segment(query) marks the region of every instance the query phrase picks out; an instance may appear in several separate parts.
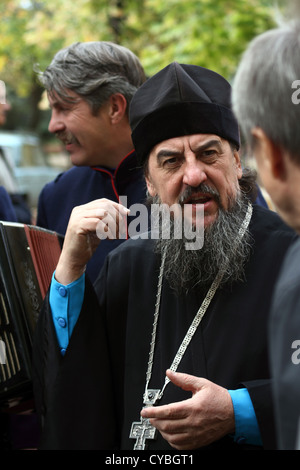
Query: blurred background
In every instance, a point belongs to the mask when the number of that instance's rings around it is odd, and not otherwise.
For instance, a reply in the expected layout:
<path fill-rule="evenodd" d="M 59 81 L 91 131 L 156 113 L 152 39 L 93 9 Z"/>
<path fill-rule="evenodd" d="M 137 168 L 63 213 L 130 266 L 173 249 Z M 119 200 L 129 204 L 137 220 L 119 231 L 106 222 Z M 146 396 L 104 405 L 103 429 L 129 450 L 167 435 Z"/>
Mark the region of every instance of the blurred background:
<path fill-rule="evenodd" d="M 77 41 L 109 40 L 126 46 L 138 55 L 149 76 L 173 61 L 196 64 L 213 69 L 231 81 L 242 53 L 251 39 L 258 34 L 273 27 L 282 4 L 269 0 L 83 0 L 53 0 L 49 1 L 17 0 L 1 0 L 0 5 L 0 79 L 6 84 L 6 98 L 9 108 L 6 112 L 6 121 L 0 128 L 0 144 L 12 169 L 19 191 L 24 194 L 31 208 L 35 209 L 39 192 L 46 182 L 54 179 L 55 175 L 70 165 L 69 160 L 57 140 L 48 132 L 49 112 L 46 96 L 37 81 L 36 69 L 44 70 L 58 50 Z M 251 165 L 251 156 L 247 156 Z"/>

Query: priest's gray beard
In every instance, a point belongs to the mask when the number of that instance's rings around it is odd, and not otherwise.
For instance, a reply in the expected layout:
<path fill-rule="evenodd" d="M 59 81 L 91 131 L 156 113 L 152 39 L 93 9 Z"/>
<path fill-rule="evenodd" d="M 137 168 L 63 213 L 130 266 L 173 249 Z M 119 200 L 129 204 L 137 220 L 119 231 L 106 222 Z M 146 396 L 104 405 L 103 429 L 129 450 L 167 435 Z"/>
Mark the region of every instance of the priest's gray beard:
<path fill-rule="evenodd" d="M 171 287 L 179 292 L 187 292 L 197 285 L 206 289 L 213 282 L 221 267 L 227 266 L 221 284 L 242 281 L 244 277 L 244 265 L 249 256 L 251 248 L 251 236 L 248 229 L 242 239 L 238 238 L 238 233 L 244 220 L 249 201 L 241 190 L 235 200 L 230 202 L 230 208 L 226 210 L 221 206 L 218 194 L 211 188 L 203 184 L 196 188 L 188 188 L 178 202 L 183 205 L 183 201 L 195 192 L 199 191 L 209 193 L 218 201 L 219 209 L 217 220 L 204 230 L 204 239 L 203 248 L 196 250 L 186 250 L 186 243 L 191 241 L 185 238 L 183 232 L 181 238 L 172 238 L 167 239 L 161 238 L 156 241 L 156 251 L 160 254 L 166 252 L 164 275 L 168 280 Z M 170 223 L 170 218 L 161 216 L 159 222 L 163 234 L 164 223 Z M 160 204 L 160 198 L 156 196 L 152 198 L 147 201 L 154 204 Z M 171 218 L 171 234 L 174 229 L 174 220 Z"/>

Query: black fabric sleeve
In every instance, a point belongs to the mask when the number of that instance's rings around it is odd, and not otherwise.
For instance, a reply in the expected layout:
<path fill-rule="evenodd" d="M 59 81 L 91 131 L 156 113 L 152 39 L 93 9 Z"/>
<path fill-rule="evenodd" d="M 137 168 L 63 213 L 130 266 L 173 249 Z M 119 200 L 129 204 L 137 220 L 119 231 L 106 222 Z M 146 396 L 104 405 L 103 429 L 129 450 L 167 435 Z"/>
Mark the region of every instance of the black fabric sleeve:
<path fill-rule="evenodd" d="M 267 379 L 265 380 L 256 380 L 243 383 L 243 385 L 247 388 L 254 408 L 260 431 L 264 450 L 273 450 L 277 448 L 274 415 L 274 409 L 272 395 L 272 379 Z"/>
<path fill-rule="evenodd" d="M 33 380 L 36 405 L 42 428 L 42 437 L 40 449 L 112 449 L 115 445 L 115 423 L 110 362 L 108 352 L 105 327 L 105 323 L 93 288 L 87 280 L 83 306 L 64 358 L 60 353 L 51 314 L 48 295 L 45 300 L 36 329 L 33 351 Z"/>

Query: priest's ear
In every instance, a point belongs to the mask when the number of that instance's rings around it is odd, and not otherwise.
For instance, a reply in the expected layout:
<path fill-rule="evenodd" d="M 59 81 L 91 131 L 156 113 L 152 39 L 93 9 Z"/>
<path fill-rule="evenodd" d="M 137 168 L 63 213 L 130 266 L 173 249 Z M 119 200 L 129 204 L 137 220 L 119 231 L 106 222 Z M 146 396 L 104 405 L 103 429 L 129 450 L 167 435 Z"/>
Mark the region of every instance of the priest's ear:
<path fill-rule="evenodd" d="M 268 174 L 275 179 L 284 180 L 286 175 L 286 168 L 283 149 L 272 141 L 260 127 L 256 127 L 252 129 L 253 145 L 253 150 L 254 154 L 257 164 L 259 173 L 263 173 Z"/>
<path fill-rule="evenodd" d="M 151 197 L 153 197 L 157 195 L 157 192 L 155 187 L 151 181 L 151 180 L 148 174 L 146 172 L 145 177 L 146 183 L 148 192 Z"/>

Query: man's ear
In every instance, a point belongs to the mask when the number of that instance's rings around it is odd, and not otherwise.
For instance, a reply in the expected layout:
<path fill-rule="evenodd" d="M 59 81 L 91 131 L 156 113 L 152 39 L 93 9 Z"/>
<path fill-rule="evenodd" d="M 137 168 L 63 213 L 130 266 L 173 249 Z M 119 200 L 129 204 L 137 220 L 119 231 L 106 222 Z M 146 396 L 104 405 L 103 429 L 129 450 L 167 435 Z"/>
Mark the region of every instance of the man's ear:
<path fill-rule="evenodd" d="M 148 176 L 145 176 L 146 183 L 148 191 L 151 197 L 157 196 L 156 195 L 157 193 L 155 188 L 153 184 L 149 178 Z"/>
<path fill-rule="evenodd" d="M 110 103 L 110 117 L 112 124 L 116 124 L 125 116 L 123 115 L 127 115 L 127 102 L 125 97 L 120 93 L 116 93 L 116 94 L 111 95 L 109 99 Z"/>
<path fill-rule="evenodd" d="M 286 170 L 284 157 L 284 153 L 281 147 L 273 142 L 260 127 L 255 127 L 251 132 L 254 139 L 254 143 L 255 155 L 257 159 L 260 158 L 264 165 L 266 165 L 268 170 L 273 177 L 277 179 L 285 179 L 286 174 Z"/>
<path fill-rule="evenodd" d="M 240 155 L 239 151 L 235 149 L 233 153 L 233 157 L 234 156 L 238 179 L 242 179 L 241 178 L 243 174 L 242 166 L 241 162 Z"/>

